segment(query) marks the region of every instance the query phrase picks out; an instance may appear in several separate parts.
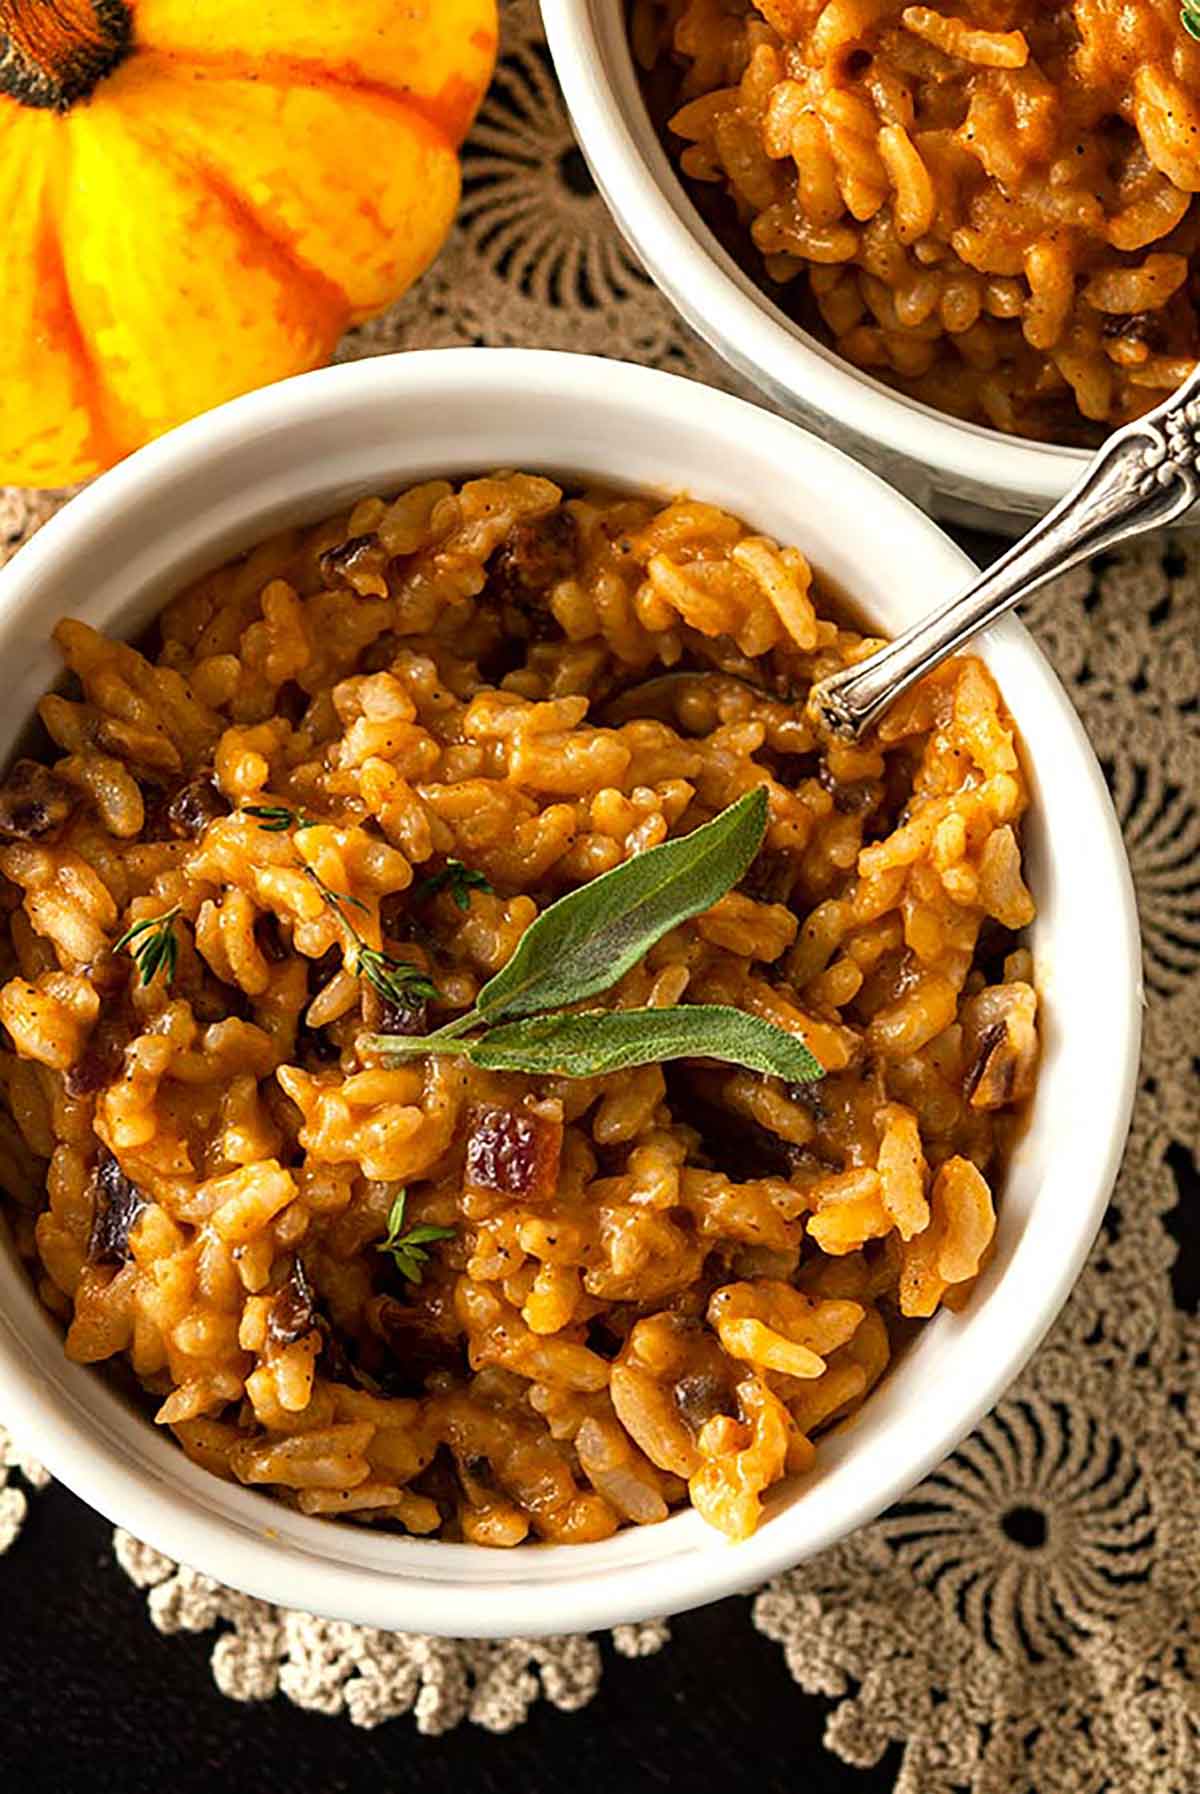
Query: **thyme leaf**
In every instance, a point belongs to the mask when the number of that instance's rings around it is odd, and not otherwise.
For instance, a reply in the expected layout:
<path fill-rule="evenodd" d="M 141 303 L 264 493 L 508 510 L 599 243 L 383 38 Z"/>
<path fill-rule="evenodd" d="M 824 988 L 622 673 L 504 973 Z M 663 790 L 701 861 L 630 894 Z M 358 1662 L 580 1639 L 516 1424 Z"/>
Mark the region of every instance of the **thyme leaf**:
<path fill-rule="evenodd" d="M 417 1009 L 422 1002 L 437 1000 L 439 990 L 421 969 L 410 962 L 401 960 L 379 950 L 359 944 L 355 969 L 377 992 L 385 1000 L 402 1009 Z"/>
<path fill-rule="evenodd" d="M 241 805 L 242 813 L 256 819 L 265 832 L 282 833 L 294 828 L 298 830 L 316 826 L 316 819 L 309 817 L 302 811 L 294 811 L 284 805 Z"/>
<path fill-rule="evenodd" d="M 404 1219 L 407 1191 L 402 1189 L 395 1198 L 389 1212 L 386 1237 L 376 1246 L 378 1251 L 390 1254 L 396 1267 L 406 1279 L 418 1285 L 423 1281 L 423 1267 L 429 1260 L 428 1244 L 454 1237 L 455 1229 L 426 1223 L 404 1230 Z"/>
<path fill-rule="evenodd" d="M 367 905 L 354 896 L 334 891 L 310 866 L 304 870 L 320 892 L 324 900 L 339 916 L 355 942 L 355 972 L 372 986 L 384 1000 L 406 1010 L 417 1009 L 422 1002 L 436 1000 L 440 994 L 436 986 L 419 967 L 371 946 L 364 941 L 343 906 L 350 905 L 367 912 Z"/>
<path fill-rule="evenodd" d="M 174 922 L 181 912 L 181 906 L 176 904 L 161 915 L 142 919 L 125 931 L 113 945 L 113 953 L 127 949 L 137 966 L 140 985 L 145 986 L 151 983 L 160 970 L 164 972 L 165 981 L 169 986 L 175 973 L 178 955 L 178 944 L 174 931 Z"/>
<path fill-rule="evenodd" d="M 471 889 L 492 893 L 494 888 L 483 873 L 454 858 L 449 858 L 443 868 L 420 881 L 413 889 L 413 900 L 419 903 L 426 901 L 442 889 L 447 889 L 457 907 L 464 912 L 469 910 Z"/>

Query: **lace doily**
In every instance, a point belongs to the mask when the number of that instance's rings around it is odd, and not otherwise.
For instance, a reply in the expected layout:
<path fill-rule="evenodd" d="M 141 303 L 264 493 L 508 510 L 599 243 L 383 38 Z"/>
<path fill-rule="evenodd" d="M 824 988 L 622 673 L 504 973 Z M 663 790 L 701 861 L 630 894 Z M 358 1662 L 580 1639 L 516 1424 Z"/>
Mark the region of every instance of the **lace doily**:
<path fill-rule="evenodd" d="M 1144 1067 L 1127 1156 L 1106 1227 L 1063 1315 L 1021 1381 L 960 1451 L 889 1515 L 760 1592 L 746 1616 L 781 1647 L 797 1684 L 832 1703 L 825 1741 L 848 1764 L 873 1765 L 896 1743 L 903 1747 L 896 1794 L 1008 1794 L 1031 1786 L 1047 1794 L 1197 1794 L 1200 1771 L 1200 1321 L 1194 1311 L 1196 1265 L 1179 1260 L 1171 1215 L 1200 1150 L 1200 548 L 1154 543 L 1066 577 L 1031 601 L 1024 614 L 1064 680 L 1106 765 L 1133 863 L 1145 939 L 1147 1000 Z M 644 360 L 729 386 L 737 383 L 684 328 L 624 251 L 588 178 L 561 108 L 531 0 L 509 0 L 503 63 L 469 146 L 462 218 L 438 265 L 411 296 L 343 342 L 342 357 L 466 342 L 566 347 Z M 519 1724 L 539 1697 L 566 1711 L 585 1706 L 599 1682 L 602 1653 L 591 1638 L 477 1644 L 388 1634 L 283 1611 L 225 1589 L 117 1532 L 116 1562 L 145 1593 L 151 1621 L 163 1633 L 215 1631 L 211 1669 L 220 1690 L 239 1701 L 274 1696 L 366 1726 L 409 1712 L 427 1733 L 470 1721 L 500 1732 Z M 30 1490 L 48 1479 L 0 1430 L 0 1550 L 16 1539 Z M 0 559 L 21 543 L 68 495 L 0 493 Z M 667 1626 L 619 1628 L 613 1643 L 628 1656 L 663 1648 Z"/>
<path fill-rule="evenodd" d="M 4 1426 L 0 1423 L 0 1553 L 4 1552 L 15 1542 L 28 1511 L 27 1489 L 38 1490 L 48 1485 L 50 1478 L 43 1466 L 19 1446 Z"/>

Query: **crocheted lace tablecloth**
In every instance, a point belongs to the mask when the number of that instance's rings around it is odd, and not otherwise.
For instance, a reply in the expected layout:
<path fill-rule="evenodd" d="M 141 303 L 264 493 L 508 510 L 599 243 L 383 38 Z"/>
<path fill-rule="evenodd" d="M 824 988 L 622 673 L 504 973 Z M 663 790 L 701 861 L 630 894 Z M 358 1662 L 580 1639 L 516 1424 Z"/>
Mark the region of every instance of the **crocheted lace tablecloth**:
<path fill-rule="evenodd" d="M 1196 1272 L 1172 1232 L 1181 1181 L 1195 1190 L 1200 1105 L 1200 547 L 1156 542 L 1068 576 L 1026 606 L 1025 618 L 1062 677 L 1105 763 L 1133 864 L 1144 934 L 1147 1001 L 1143 1074 L 1124 1168 L 1103 1232 L 1066 1310 L 1022 1379 L 965 1445 L 896 1510 L 760 1592 L 740 1619 L 776 1641 L 797 1684 L 829 1700 L 826 1745 L 849 1764 L 874 1765 L 899 1742 L 898 1794 L 1011 1794 L 1012 1790 L 1193 1794 L 1200 1786 L 1200 1323 L 1195 1312 Z M 341 358 L 462 343 L 535 345 L 621 355 L 731 386 L 737 383 L 684 328 L 622 247 L 569 133 L 531 0 L 508 0 L 503 61 L 468 148 L 461 219 L 437 266 L 405 301 L 344 339 Z M 117 1531 L 112 1542 L 119 1567 L 144 1592 L 150 1621 L 163 1634 L 212 1631 L 212 1675 L 232 1700 L 274 1696 L 367 1727 L 406 1713 L 427 1733 L 469 1721 L 500 1733 L 519 1724 L 538 1698 L 567 1711 L 587 1705 L 602 1672 L 595 1639 L 469 1643 L 381 1633 L 270 1607 L 227 1590 Z M 0 1549 L 22 1550 L 20 1524 L 46 1473 L 0 1429 Z M 0 493 L 0 558 L 13 551 L 69 494 Z M 668 1624 L 619 1628 L 613 1643 L 631 1657 L 670 1647 Z"/>

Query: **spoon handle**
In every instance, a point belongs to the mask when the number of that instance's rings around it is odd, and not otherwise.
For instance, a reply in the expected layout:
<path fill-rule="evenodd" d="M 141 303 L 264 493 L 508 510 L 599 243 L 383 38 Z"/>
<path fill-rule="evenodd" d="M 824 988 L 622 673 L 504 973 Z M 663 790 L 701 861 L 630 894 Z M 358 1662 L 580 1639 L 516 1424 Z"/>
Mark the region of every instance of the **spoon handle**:
<path fill-rule="evenodd" d="M 1200 493 L 1200 365 L 1164 403 L 1110 436 L 1066 496 L 1004 555 L 950 602 L 856 665 L 845 668 L 814 686 L 808 703 L 836 735 L 857 739 L 900 694 L 1036 588 L 1081 562 L 1149 529 L 1167 526 L 1182 517 Z"/>

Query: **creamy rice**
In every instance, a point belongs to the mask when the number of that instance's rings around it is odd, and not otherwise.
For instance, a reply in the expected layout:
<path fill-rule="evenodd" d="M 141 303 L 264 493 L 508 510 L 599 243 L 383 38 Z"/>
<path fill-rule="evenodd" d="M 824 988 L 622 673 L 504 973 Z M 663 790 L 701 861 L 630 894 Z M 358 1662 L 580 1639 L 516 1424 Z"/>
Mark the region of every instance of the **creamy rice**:
<path fill-rule="evenodd" d="M 738 249 L 785 304 L 856 364 L 943 411 L 1026 436 L 1087 443 L 1157 403 L 1189 374 L 1200 347 L 1195 295 L 1196 191 L 1200 189 L 1200 45 L 1183 29 L 1177 0 L 961 0 L 929 7 L 890 0 L 633 0 L 631 30 L 673 153 L 691 180 L 728 196 L 723 207 L 705 208 L 718 229 L 739 227 Z"/>
<path fill-rule="evenodd" d="M 989 1249 L 1005 1141 L 1036 1077 L 1036 999 L 1019 933 L 1034 915 L 1019 852 L 1027 790 L 1009 717 L 984 665 L 956 659 L 904 698 L 861 746 L 825 740 L 804 712 L 808 686 L 871 645 L 836 615 L 802 555 L 704 503 L 563 492 L 548 478 L 508 473 L 455 486 L 439 480 L 270 541 L 170 602 L 141 651 L 66 620 L 55 631 L 72 683 L 40 705 L 51 746 L 13 769 L 0 792 L 5 951 L 0 1171 L 17 1240 L 77 1362 L 124 1361 L 184 1450 L 215 1474 L 265 1488 L 300 1509 L 495 1545 L 595 1540 L 690 1502 L 732 1538 L 754 1530 L 765 1489 L 811 1463 L 819 1433 L 862 1401 L 914 1326 L 966 1298 Z M 584 1079 L 489 1073 L 442 1055 L 388 1065 L 366 1036 L 423 1033 L 467 1009 L 541 910 L 569 889 L 708 819 L 757 785 L 769 796 L 768 834 L 742 885 L 664 938 L 601 1002 L 607 1006 L 733 1004 L 803 1038 L 826 1070 L 820 1083 L 792 1087 L 716 1061 L 680 1061 Z M 411 967 L 424 995 L 396 1006 L 358 973 L 355 936 Z M 417 1283 L 383 1244 L 403 1190 L 405 1227 L 432 1228 Z M 170 938 L 175 967 L 140 983 L 136 947 Z"/>

